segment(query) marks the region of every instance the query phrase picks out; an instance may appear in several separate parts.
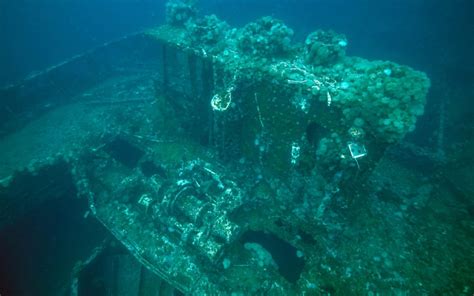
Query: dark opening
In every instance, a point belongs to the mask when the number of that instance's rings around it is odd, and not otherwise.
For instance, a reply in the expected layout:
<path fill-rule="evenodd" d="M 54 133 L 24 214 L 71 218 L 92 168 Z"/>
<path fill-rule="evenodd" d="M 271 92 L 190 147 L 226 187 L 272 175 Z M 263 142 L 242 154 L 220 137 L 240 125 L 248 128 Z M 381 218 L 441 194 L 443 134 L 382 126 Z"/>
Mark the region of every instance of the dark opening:
<path fill-rule="evenodd" d="M 247 231 L 242 237 L 242 243 L 251 242 L 259 244 L 267 250 L 272 256 L 279 268 L 279 273 L 287 280 L 291 283 L 296 283 L 300 276 L 305 264 L 304 259 L 297 257 L 297 249 L 285 241 L 273 234 L 260 231 Z"/>
<path fill-rule="evenodd" d="M 298 234 L 301 238 L 304 243 L 312 245 L 316 243 L 316 242 L 313 237 L 309 234 L 303 231 L 304 230 L 300 230 L 299 229 Z"/>
<path fill-rule="evenodd" d="M 307 139 L 310 144 L 317 144 L 321 138 L 323 138 L 328 132 L 328 130 L 319 124 L 315 122 L 312 122 L 307 126 L 306 131 L 306 135 Z"/>
<path fill-rule="evenodd" d="M 397 204 L 395 205 L 400 205 L 403 201 L 398 194 L 386 188 L 382 188 L 377 194 L 378 199 L 385 202 L 390 203 Z"/>
<path fill-rule="evenodd" d="M 103 252 L 81 271 L 79 277 L 78 292 L 78 296 L 128 295 L 133 296 L 144 295 L 185 295 L 179 294 L 177 290 L 165 281 L 139 263 L 128 251 L 119 244 L 110 244 Z"/>
<path fill-rule="evenodd" d="M 468 205 L 467 208 L 467 210 L 469 214 L 473 219 L 474 217 L 474 204 L 470 205 Z"/>
<path fill-rule="evenodd" d="M 70 286 L 71 277 L 74 266 L 79 260 L 83 260 L 88 257 L 90 253 L 107 235 L 104 228 L 93 218 L 84 219 L 84 213 L 87 209 L 87 201 L 69 196 L 48 201 L 43 203 L 18 220 L 13 224 L 3 229 L 0 233 L 0 294 L 5 295 L 62 295 Z"/>
<path fill-rule="evenodd" d="M 15 174 L 11 183 L 6 187 L 0 186 L 0 227 L 15 222 L 17 218 L 25 215 L 31 210 L 38 206 L 45 201 L 68 196 L 76 196 L 76 191 L 70 171 L 70 166 L 64 161 L 59 161 L 56 163 L 36 169 L 34 174 L 26 170 Z"/>
<path fill-rule="evenodd" d="M 110 142 L 105 146 L 105 150 L 113 157 L 118 161 L 124 165 L 130 168 L 135 168 L 137 165 L 140 159 L 144 154 L 144 152 L 124 139 L 116 138 Z"/>
<path fill-rule="evenodd" d="M 140 167 L 142 172 L 146 177 L 150 177 L 154 175 L 157 175 L 161 177 L 162 178 L 167 178 L 166 170 L 160 165 L 156 165 L 153 161 L 145 161 L 143 162 L 142 162 Z"/>

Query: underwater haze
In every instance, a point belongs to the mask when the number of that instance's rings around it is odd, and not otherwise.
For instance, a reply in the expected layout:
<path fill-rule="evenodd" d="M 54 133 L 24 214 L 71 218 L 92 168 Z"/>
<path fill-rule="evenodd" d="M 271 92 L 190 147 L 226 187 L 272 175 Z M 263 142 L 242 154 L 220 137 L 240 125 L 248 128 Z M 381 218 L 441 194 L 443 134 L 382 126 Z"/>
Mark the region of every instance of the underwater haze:
<path fill-rule="evenodd" d="M 474 0 L 115 0 L 1 0 L 0 5 L 0 295 L 109 295 L 113 296 L 202 295 L 474 295 Z"/>
<path fill-rule="evenodd" d="M 314 28 L 331 29 L 346 34 L 351 42 L 350 50 L 352 54 L 365 56 L 375 59 L 388 59 L 421 67 L 426 71 L 449 72 L 451 76 L 472 76 L 472 57 L 470 53 L 474 41 L 472 35 L 474 28 L 471 20 L 474 8 L 472 1 L 466 0 L 445 1 L 439 0 L 424 1 L 420 0 L 384 1 L 363 0 L 345 1 L 303 0 L 257 1 L 217 0 L 215 1 L 200 1 L 200 7 L 207 13 L 214 13 L 236 26 L 240 26 L 260 16 L 271 15 L 283 20 L 295 29 L 297 37 L 301 39 Z M 0 3 L 2 45 L 0 59 L 0 85 L 15 82 L 32 72 L 40 70 L 61 60 L 103 43 L 165 21 L 164 0 L 98 0 L 90 1 L 66 0 L 25 0 L 19 1 L 5 0 Z"/>

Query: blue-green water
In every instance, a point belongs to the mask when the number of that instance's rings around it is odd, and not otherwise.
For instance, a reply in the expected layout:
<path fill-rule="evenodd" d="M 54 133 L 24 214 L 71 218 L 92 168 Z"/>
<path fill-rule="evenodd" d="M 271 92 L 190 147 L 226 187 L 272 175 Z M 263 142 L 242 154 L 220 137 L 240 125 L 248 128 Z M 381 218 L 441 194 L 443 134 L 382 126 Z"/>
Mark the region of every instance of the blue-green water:
<path fill-rule="evenodd" d="M 138 0 L 105 1 L 3 0 L 0 9 L 0 295 L 150 295 L 154 293 L 204 295 L 473 295 L 474 289 L 474 161 L 473 103 L 474 91 L 474 3 L 469 0 L 443 1 L 211 0 L 198 0 L 196 20 L 171 22 L 164 1 Z M 169 22 L 172 27 L 141 33 Z M 213 13 L 228 26 L 214 18 L 198 19 Z M 198 270 L 190 283 L 182 279 Z M 185 251 L 165 251 L 164 245 Z"/>

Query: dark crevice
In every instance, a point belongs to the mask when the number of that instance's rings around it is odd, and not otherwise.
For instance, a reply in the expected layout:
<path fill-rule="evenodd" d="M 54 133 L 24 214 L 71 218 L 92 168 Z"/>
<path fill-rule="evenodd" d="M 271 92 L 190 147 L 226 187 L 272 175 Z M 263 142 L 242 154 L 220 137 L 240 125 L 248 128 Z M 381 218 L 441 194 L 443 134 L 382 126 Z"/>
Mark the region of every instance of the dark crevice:
<path fill-rule="evenodd" d="M 275 235 L 270 233 L 266 233 L 262 231 L 248 231 L 241 237 L 242 243 L 250 242 L 259 244 L 267 250 L 271 254 L 279 269 L 279 273 L 287 280 L 291 283 L 296 283 L 300 277 L 304 267 L 305 263 L 304 259 L 297 256 L 297 249 L 286 241 L 281 239 Z"/>
<path fill-rule="evenodd" d="M 309 234 L 302 230 L 300 230 L 299 229 L 298 234 L 301 238 L 303 243 L 311 245 L 314 245 L 316 242 L 314 238 Z"/>
<path fill-rule="evenodd" d="M 306 130 L 306 135 L 307 139 L 310 144 L 315 145 L 319 142 L 320 139 L 324 137 L 328 134 L 328 130 L 321 125 L 315 122 L 310 122 L 307 127 Z"/>
<path fill-rule="evenodd" d="M 144 154 L 144 152 L 132 144 L 125 140 L 121 138 L 116 138 L 110 142 L 105 146 L 105 150 L 115 159 L 124 165 L 132 169 L 136 167 L 139 161 Z"/>
<path fill-rule="evenodd" d="M 146 177 L 150 177 L 154 175 L 157 175 L 162 178 L 165 179 L 167 178 L 167 174 L 165 168 L 164 168 L 160 165 L 155 164 L 153 161 L 145 161 L 141 163 L 140 167 L 142 172 Z"/>
<path fill-rule="evenodd" d="M 70 165 L 66 162 L 61 160 L 51 165 L 46 165 L 31 172 L 27 170 L 16 173 L 8 187 L 0 187 L 0 232 L 7 225 L 15 223 L 16 219 L 24 216 L 45 202 L 66 196 L 71 197 L 76 196 L 76 190 L 72 178 L 70 170 Z"/>
<path fill-rule="evenodd" d="M 77 262 L 84 259 L 107 235 L 104 228 L 94 219 L 84 219 L 84 212 L 88 209 L 86 200 L 75 198 L 71 196 L 64 196 L 60 198 L 46 201 L 32 210 L 26 215 L 18 219 L 16 223 L 5 228 L 0 233 L 0 293 L 4 295 L 58 295 L 70 286 L 72 270 Z"/>

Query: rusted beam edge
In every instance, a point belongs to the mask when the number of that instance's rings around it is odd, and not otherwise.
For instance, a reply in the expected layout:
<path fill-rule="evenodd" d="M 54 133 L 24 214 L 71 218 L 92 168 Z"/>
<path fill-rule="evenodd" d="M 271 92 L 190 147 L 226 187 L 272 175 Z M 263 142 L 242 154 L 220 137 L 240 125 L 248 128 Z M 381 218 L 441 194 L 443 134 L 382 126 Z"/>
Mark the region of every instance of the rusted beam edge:
<path fill-rule="evenodd" d="M 144 266 L 149 270 L 154 273 L 161 278 L 166 281 L 181 292 L 187 294 L 191 293 L 191 287 L 187 287 L 173 280 L 165 273 L 157 268 L 154 267 L 152 263 L 140 254 L 139 250 L 119 233 L 110 227 L 108 225 L 99 215 L 94 215 L 95 218 L 115 237 L 134 257 Z"/>
<path fill-rule="evenodd" d="M 107 238 L 102 241 L 100 245 L 94 248 L 91 253 L 84 261 L 80 260 L 76 262 L 73 268 L 71 275 L 70 283 L 66 286 L 62 288 L 60 293 L 57 295 L 66 295 L 75 296 L 79 295 L 79 288 L 80 282 L 79 284 L 81 274 L 90 264 L 94 262 L 97 257 L 98 257 L 104 252 L 111 239 Z"/>
<path fill-rule="evenodd" d="M 189 74 L 190 80 L 191 90 L 193 94 L 198 94 L 197 81 L 197 57 L 196 55 L 191 53 L 187 53 L 187 57 Z"/>
<path fill-rule="evenodd" d="M 155 101 L 155 99 L 153 98 L 149 98 L 147 99 L 134 99 L 114 100 L 102 100 L 86 101 L 82 102 L 82 104 L 87 105 L 110 105 L 119 104 L 138 103 L 145 103 Z"/>
<path fill-rule="evenodd" d="M 138 31 L 140 32 L 135 32 L 121 37 L 108 42 L 106 42 L 91 49 L 85 51 L 79 54 L 73 56 L 68 59 L 47 68 L 41 71 L 35 72 L 29 75 L 23 79 L 18 82 L 14 83 L 1 87 L 0 86 L 0 91 L 4 91 L 8 90 L 12 88 L 19 87 L 23 84 L 38 77 L 49 73 L 69 63 L 73 62 L 93 53 L 101 49 L 109 46 L 123 41 L 130 38 L 142 35 L 144 38 L 149 36 L 143 31 Z"/>
<path fill-rule="evenodd" d="M 168 52 L 167 44 L 163 43 L 162 46 L 162 59 L 163 63 L 162 70 L 162 75 L 163 79 L 162 84 L 162 92 L 166 95 L 169 85 L 169 81 Z"/>

